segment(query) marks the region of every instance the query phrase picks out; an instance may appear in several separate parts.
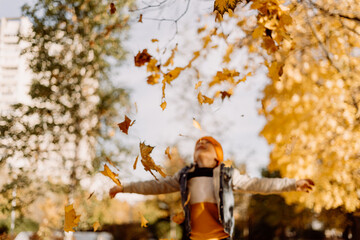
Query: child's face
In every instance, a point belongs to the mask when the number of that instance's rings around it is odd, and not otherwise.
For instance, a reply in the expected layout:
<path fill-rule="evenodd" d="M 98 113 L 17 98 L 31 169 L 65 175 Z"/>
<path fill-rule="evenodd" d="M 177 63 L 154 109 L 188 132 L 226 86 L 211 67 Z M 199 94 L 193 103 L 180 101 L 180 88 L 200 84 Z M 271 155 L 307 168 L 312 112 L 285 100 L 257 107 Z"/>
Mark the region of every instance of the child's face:
<path fill-rule="evenodd" d="M 211 142 L 205 139 L 202 139 L 197 142 L 195 146 L 194 157 L 194 162 L 198 164 L 201 167 L 215 167 L 217 164 L 216 157 L 217 159 L 215 148 Z"/>

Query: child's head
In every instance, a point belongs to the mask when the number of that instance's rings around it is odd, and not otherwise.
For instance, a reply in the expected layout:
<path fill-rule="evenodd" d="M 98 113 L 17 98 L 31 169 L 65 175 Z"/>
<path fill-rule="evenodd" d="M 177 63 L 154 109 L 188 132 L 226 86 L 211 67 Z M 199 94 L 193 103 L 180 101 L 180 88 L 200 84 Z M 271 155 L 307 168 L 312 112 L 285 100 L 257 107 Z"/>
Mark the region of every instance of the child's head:
<path fill-rule="evenodd" d="M 198 164 L 201 167 L 214 167 L 220 164 L 223 160 L 223 152 L 221 144 L 212 137 L 208 136 L 207 136 L 200 138 L 196 143 L 194 153 L 194 162 Z"/>

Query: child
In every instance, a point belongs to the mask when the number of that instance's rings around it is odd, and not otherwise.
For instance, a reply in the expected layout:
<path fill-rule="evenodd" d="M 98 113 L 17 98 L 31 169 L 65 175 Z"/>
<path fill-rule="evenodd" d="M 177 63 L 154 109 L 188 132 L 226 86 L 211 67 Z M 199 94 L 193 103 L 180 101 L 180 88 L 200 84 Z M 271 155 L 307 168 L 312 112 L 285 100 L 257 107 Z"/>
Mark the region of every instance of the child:
<path fill-rule="evenodd" d="M 144 195 L 169 193 L 181 191 L 182 203 L 185 214 L 185 233 L 191 240 L 231 240 L 234 229 L 234 220 L 233 215 L 234 203 L 233 190 L 243 192 L 260 193 L 264 194 L 277 193 L 288 191 L 302 191 L 309 192 L 314 184 L 312 180 L 308 179 L 299 180 L 284 178 L 251 178 L 246 175 L 241 175 L 237 169 L 225 167 L 221 162 L 223 161 L 223 151 L 220 143 L 211 137 L 207 136 L 201 138 L 196 142 L 194 154 L 194 164 L 185 167 L 179 171 L 173 176 L 169 176 L 158 181 L 154 180 L 124 184 L 122 187 L 116 186 L 110 189 L 109 194 L 112 199 L 118 192 L 146 194 Z"/>

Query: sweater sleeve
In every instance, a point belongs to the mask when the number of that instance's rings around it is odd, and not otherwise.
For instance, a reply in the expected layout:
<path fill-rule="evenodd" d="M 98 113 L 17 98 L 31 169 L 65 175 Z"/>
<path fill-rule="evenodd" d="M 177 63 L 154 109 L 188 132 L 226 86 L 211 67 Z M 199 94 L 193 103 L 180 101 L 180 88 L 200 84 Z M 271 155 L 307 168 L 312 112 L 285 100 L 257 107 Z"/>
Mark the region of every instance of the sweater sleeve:
<path fill-rule="evenodd" d="M 146 195 L 151 195 L 167 193 L 171 193 L 175 192 L 180 191 L 179 176 L 180 176 L 178 171 L 174 176 L 168 176 L 164 178 L 162 178 L 158 180 L 153 180 L 136 182 L 126 183 L 123 184 L 123 192 L 126 193 L 136 193 Z"/>
<path fill-rule="evenodd" d="M 247 175 L 241 175 L 237 169 L 234 169 L 233 182 L 232 182 L 234 190 L 242 192 L 259 193 L 264 194 L 268 194 L 284 192 L 291 191 L 296 191 L 296 180 L 287 178 L 252 178 Z"/>

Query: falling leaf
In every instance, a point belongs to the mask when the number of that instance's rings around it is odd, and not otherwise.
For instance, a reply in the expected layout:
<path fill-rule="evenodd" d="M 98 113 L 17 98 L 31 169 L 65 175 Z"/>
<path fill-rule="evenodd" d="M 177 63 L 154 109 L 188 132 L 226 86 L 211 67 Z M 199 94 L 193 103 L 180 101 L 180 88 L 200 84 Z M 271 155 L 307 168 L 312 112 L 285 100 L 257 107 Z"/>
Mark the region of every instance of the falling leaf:
<path fill-rule="evenodd" d="M 110 13 L 113 14 L 116 12 L 116 8 L 114 3 L 110 3 Z"/>
<path fill-rule="evenodd" d="M 165 153 L 170 160 L 171 160 L 171 158 L 170 147 L 167 147 L 165 151 Z"/>
<path fill-rule="evenodd" d="M 147 65 L 147 72 L 157 73 L 160 72 L 160 67 L 161 66 L 157 65 L 157 60 L 153 58 L 154 59 L 151 59 Z"/>
<path fill-rule="evenodd" d="M 158 39 L 151 39 L 151 42 L 155 43 L 153 42 L 158 42 Z"/>
<path fill-rule="evenodd" d="M 232 161 L 231 160 L 227 160 L 223 162 L 225 166 L 225 167 L 230 168 L 232 165 Z"/>
<path fill-rule="evenodd" d="M 195 86 L 195 90 L 196 90 L 202 85 L 202 81 L 198 81 L 200 82 L 197 82 Z"/>
<path fill-rule="evenodd" d="M 212 104 L 214 100 L 213 99 L 201 94 L 201 92 L 199 92 L 198 95 L 198 102 L 202 105 L 203 103 Z"/>
<path fill-rule="evenodd" d="M 100 226 L 100 223 L 98 221 L 94 223 L 93 226 L 94 231 L 95 233 Z"/>
<path fill-rule="evenodd" d="M 139 213 L 141 217 L 141 227 L 149 227 L 147 226 L 148 222 L 143 215 L 139 212 Z"/>
<path fill-rule="evenodd" d="M 166 82 L 166 83 L 170 84 L 171 82 L 172 81 L 178 77 L 182 70 L 184 70 L 184 68 L 176 67 L 176 68 L 170 71 L 164 75 L 164 79 Z"/>
<path fill-rule="evenodd" d="M 142 23 L 142 19 L 143 15 L 141 14 L 140 14 L 138 22 Z"/>
<path fill-rule="evenodd" d="M 185 218 L 185 215 L 183 211 L 177 213 L 173 216 L 172 216 L 171 220 L 176 223 L 180 225 L 180 224 L 184 222 Z"/>
<path fill-rule="evenodd" d="M 241 1 L 242 0 L 215 0 L 214 3 L 214 11 L 217 11 L 220 15 L 222 18 L 222 15 L 230 9 L 233 11 L 235 8 L 237 3 Z"/>
<path fill-rule="evenodd" d="M 193 126 L 198 129 L 201 130 L 202 130 L 201 126 L 198 121 L 195 120 L 195 118 L 193 118 Z"/>
<path fill-rule="evenodd" d="M 160 82 L 158 81 L 160 78 L 160 74 L 154 73 L 150 75 L 150 77 L 149 75 L 147 79 L 147 83 L 151 85 L 154 85 Z"/>
<path fill-rule="evenodd" d="M 175 54 L 176 50 L 177 52 L 177 45 L 178 47 L 177 43 L 174 49 L 172 49 L 172 52 L 170 56 L 165 63 L 165 64 L 162 65 L 165 67 L 166 67 L 171 64 L 172 65 L 173 65 L 173 61 Z"/>
<path fill-rule="evenodd" d="M 76 213 L 73 207 L 73 204 L 66 206 L 65 207 L 65 216 L 64 227 L 64 231 L 69 232 L 75 232 L 75 230 L 73 228 L 78 226 L 79 220 L 80 222 L 80 216 L 82 215 L 76 215 Z"/>
<path fill-rule="evenodd" d="M 133 166 L 134 171 L 136 168 L 136 167 L 138 160 L 139 156 L 137 156 Z"/>
<path fill-rule="evenodd" d="M 95 192 L 95 191 L 91 193 L 87 199 L 88 200 L 92 197 Z"/>
<path fill-rule="evenodd" d="M 119 170 L 115 164 L 109 159 L 111 158 L 106 157 L 107 162 L 112 166 L 118 171 L 119 171 Z"/>
<path fill-rule="evenodd" d="M 231 88 L 230 90 L 226 91 L 218 91 L 215 95 L 215 97 L 219 97 L 220 96 L 223 101 L 226 97 L 229 98 L 232 96 L 233 93 Z"/>
<path fill-rule="evenodd" d="M 226 53 L 223 58 L 223 63 L 229 63 L 231 59 L 230 56 L 233 51 L 234 46 L 232 45 L 234 44 L 229 44 L 228 49 L 227 47 Z"/>
<path fill-rule="evenodd" d="M 154 161 L 150 155 L 154 147 L 144 144 L 144 142 L 140 142 L 139 147 L 140 145 L 141 162 L 143 164 L 145 171 L 149 171 L 154 177 L 157 181 L 158 180 L 156 177 L 152 172 L 152 170 L 156 171 L 160 173 L 162 177 L 166 177 L 166 175 L 163 171 L 160 166 L 156 165 Z"/>
<path fill-rule="evenodd" d="M 140 54 L 140 50 L 138 53 L 134 58 L 135 64 L 135 66 L 139 67 L 150 61 L 152 57 L 149 53 L 148 55 L 147 49 L 144 49 Z"/>
<path fill-rule="evenodd" d="M 118 126 L 122 132 L 125 132 L 123 133 L 128 134 L 128 130 L 130 126 L 132 126 L 135 122 L 135 120 L 131 122 L 131 118 L 130 120 L 125 114 L 125 120 L 122 122 L 118 124 Z"/>
<path fill-rule="evenodd" d="M 101 173 L 105 176 L 109 177 L 111 180 L 119 186 L 121 186 L 121 184 L 119 180 L 117 178 L 118 174 L 113 173 L 107 165 L 105 163 L 104 168 L 104 170 L 99 173 Z"/>
<path fill-rule="evenodd" d="M 167 105 L 166 101 L 163 101 L 160 106 L 162 109 L 164 111 Z"/>

